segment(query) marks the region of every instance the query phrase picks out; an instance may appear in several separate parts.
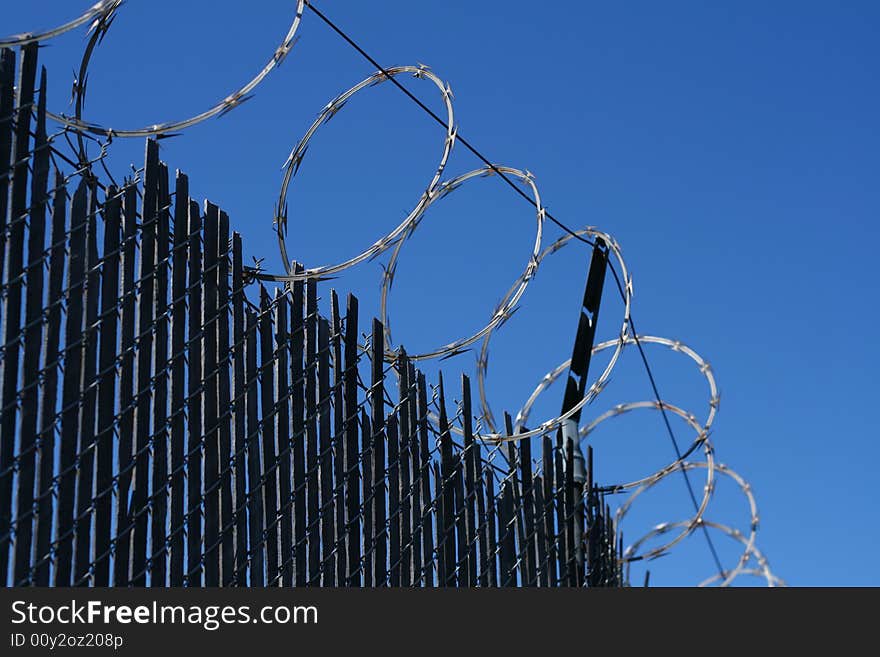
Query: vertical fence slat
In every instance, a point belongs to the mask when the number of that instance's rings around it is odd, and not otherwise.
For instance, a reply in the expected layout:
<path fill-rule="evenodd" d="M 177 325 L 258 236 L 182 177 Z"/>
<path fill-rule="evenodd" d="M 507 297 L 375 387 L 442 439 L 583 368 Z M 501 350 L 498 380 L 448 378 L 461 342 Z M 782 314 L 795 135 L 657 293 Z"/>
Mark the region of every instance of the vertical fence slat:
<path fill-rule="evenodd" d="M 87 256 L 87 232 L 88 190 L 86 182 L 82 180 L 74 194 L 72 204 L 69 261 L 67 284 L 67 309 L 65 332 L 65 345 L 61 429 L 60 461 L 56 575 L 55 586 L 69 586 L 72 582 L 74 513 L 76 486 L 77 437 L 79 431 L 79 406 L 82 364 L 82 329 L 84 309 L 83 294 Z"/>
<path fill-rule="evenodd" d="M 543 479 L 539 474 L 533 477 L 535 517 L 536 516 L 535 526 L 536 534 L 538 578 L 537 585 L 545 587 L 550 586 L 546 529 L 544 520 L 545 506 L 543 491 Z"/>
<path fill-rule="evenodd" d="M 423 555 L 422 551 L 423 519 L 422 491 L 423 485 L 421 454 L 418 427 L 418 406 L 417 383 L 415 369 L 411 361 L 406 358 L 407 374 L 407 408 L 409 420 L 409 437 L 411 465 L 411 481 L 412 501 L 411 505 L 412 527 L 411 533 L 412 549 L 412 584 L 421 585 L 423 578 L 422 573 Z"/>
<path fill-rule="evenodd" d="M 317 289 L 315 280 L 308 280 L 305 285 L 306 295 L 305 335 L 306 341 L 305 381 L 306 445 L 306 493 L 308 509 L 308 581 L 310 585 L 317 585 L 320 581 L 320 494 L 318 476 L 317 380 Z"/>
<path fill-rule="evenodd" d="M 257 359 L 257 319 L 253 311 L 246 308 L 246 345 L 245 349 L 246 361 L 246 372 L 245 376 L 247 387 L 246 399 L 247 427 L 248 515 L 250 567 L 250 585 L 260 587 L 265 583 L 264 565 L 265 561 L 264 556 L 265 552 L 263 514 L 262 482 L 263 471 L 259 444 L 260 426 L 258 410 L 259 399 Z"/>
<path fill-rule="evenodd" d="M 503 587 L 516 586 L 517 582 L 515 515 L 513 492 L 515 481 L 512 475 L 508 474 L 502 483 L 500 489 L 499 538 L 501 562 L 501 568 L 499 585 Z"/>
<path fill-rule="evenodd" d="M 19 470 L 17 500 L 16 546 L 13 584 L 21 584 L 31 582 L 30 560 L 33 534 L 34 496 L 40 358 L 42 338 L 42 312 L 45 236 L 45 217 L 48 198 L 49 155 L 46 131 L 46 72 L 44 67 L 41 72 L 40 93 L 34 142 L 33 173 L 31 193 L 30 224 L 28 232 L 28 257 L 22 389 L 22 410 L 20 427 Z"/>
<path fill-rule="evenodd" d="M 187 176 L 178 171 L 176 176 L 172 263 L 171 374 L 170 445 L 171 452 L 170 505 L 170 525 L 169 548 L 170 557 L 169 582 L 172 587 L 184 585 L 185 555 L 184 541 L 185 535 L 184 520 L 186 496 L 185 491 L 185 461 L 186 444 L 185 433 L 186 411 L 186 313 L 187 263 L 189 239 L 188 232 L 189 187 Z"/>
<path fill-rule="evenodd" d="M 263 463 L 263 497 L 265 524 L 265 547 L 268 585 L 278 586 L 279 572 L 278 524 L 277 457 L 275 438 L 275 425 L 276 421 L 274 385 L 274 339 L 271 320 L 271 301 L 265 287 L 260 287 L 260 315 L 259 326 L 261 359 L 260 376 L 262 432 L 261 436 Z"/>
<path fill-rule="evenodd" d="M 104 229 L 102 278 L 101 285 L 101 311 L 98 402 L 96 483 L 97 496 L 95 514 L 95 550 L 94 585 L 104 587 L 110 584 L 110 558 L 112 525 L 114 428 L 116 401 L 116 367 L 118 328 L 118 304 L 120 261 L 119 253 L 121 232 L 121 201 L 118 190 L 111 185 L 107 190 L 103 211 Z"/>
<path fill-rule="evenodd" d="M 398 455 L 399 465 L 399 485 L 398 492 L 400 503 L 399 519 L 400 533 L 400 566 L 399 585 L 406 587 L 412 586 L 413 525 L 412 504 L 413 495 L 411 469 L 412 440 L 409 402 L 411 391 L 409 372 L 409 361 L 404 349 L 400 347 L 396 366 L 399 376 L 399 451 Z"/>
<path fill-rule="evenodd" d="M 344 362 L 345 367 L 344 380 L 345 442 L 346 502 L 346 543 L 347 561 L 346 574 L 347 584 L 351 586 L 360 586 L 361 580 L 360 570 L 361 548 L 359 466 L 358 431 L 357 367 L 358 359 L 357 348 L 358 302 L 354 296 L 349 294 L 347 299 L 345 331 Z"/>
<path fill-rule="evenodd" d="M 537 586 L 538 580 L 536 557 L 536 539 L 534 495 L 534 484 L 532 470 L 531 445 L 531 439 L 527 438 L 519 441 L 521 491 L 520 500 L 522 508 L 522 517 L 524 525 L 524 530 L 523 534 L 524 542 L 521 548 L 524 569 L 523 586 Z"/>
<path fill-rule="evenodd" d="M 15 112 L 16 120 L 13 150 L 14 161 L 9 222 L 5 227 L 9 235 L 2 234 L 1 242 L 6 242 L 6 254 L 0 254 L 6 264 L 7 285 L 2 320 L 3 358 L 2 411 L 0 415 L 0 474 L 0 527 L 8 528 L 12 526 L 13 456 L 16 432 L 22 296 L 22 273 L 24 266 L 24 239 L 27 204 L 28 176 L 31 118 L 34 93 L 38 44 L 32 43 L 22 47 L 22 59 L 19 71 Z M 6 583 L 11 544 L 10 533 L 0 537 L 0 575 Z M 4 279 L 0 269 L 0 283 Z"/>
<path fill-rule="evenodd" d="M 156 260 L 157 264 L 156 273 L 155 366 L 153 421 L 152 493 L 150 571 L 151 586 L 163 586 L 167 585 L 168 494 L 169 452 L 168 413 L 168 277 L 171 236 L 169 209 L 170 203 L 168 171 L 165 163 L 160 163 L 157 183 L 156 214 L 157 223 Z"/>
<path fill-rule="evenodd" d="M 464 476 L 465 484 L 465 495 L 466 546 L 468 560 L 468 575 L 467 586 L 476 587 L 480 580 L 477 553 L 478 535 L 482 513 L 478 508 L 478 490 L 476 482 L 480 457 L 479 448 L 473 438 L 471 391 L 469 377 L 462 375 L 462 423 L 464 447 L 465 472 Z M 476 514 L 480 511 L 480 517 Z"/>
<path fill-rule="evenodd" d="M 558 578 L 554 515 L 554 497 L 553 493 L 555 469 L 551 439 L 545 434 L 542 438 L 542 445 L 543 499 L 544 505 L 541 510 L 544 527 L 547 557 L 547 568 L 549 585 L 555 587 L 558 583 Z"/>
<path fill-rule="evenodd" d="M 246 455 L 247 441 L 246 433 L 247 401 L 247 389 L 245 375 L 245 314 L 244 277 L 241 235 L 234 233 L 232 240 L 232 282 L 233 320 L 233 354 L 234 436 L 233 443 L 234 455 L 233 459 L 235 475 L 235 511 L 236 533 L 235 584 L 242 586 L 247 584 L 248 555 L 247 482 Z"/>
<path fill-rule="evenodd" d="M 384 405 L 384 331 L 380 322 L 374 318 L 372 324 L 371 349 L 371 378 L 370 395 L 372 422 L 371 427 L 373 490 L 373 500 L 372 504 L 374 541 L 375 545 L 373 561 L 374 573 L 373 578 L 374 586 L 386 586 L 387 533 L 386 524 L 386 478 L 384 420 L 385 416 Z"/>
<path fill-rule="evenodd" d="M 132 524 L 131 541 L 131 583 L 136 586 L 142 586 L 146 583 L 148 510 L 148 497 L 150 466 L 150 445 L 154 339 L 153 332 L 155 301 L 155 258 L 157 234 L 157 202 L 159 166 L 157 141 L 149 140 L 146 147 L 146 162 L 142 210 L 141 245 L 138 305 L 138 326 L 135 423 L 135 452 L 134 484 L 128 521 Z"/>
<path fill-rule="evenodd" d="M 234 561 L 236 553 L 236 527 L 234 511 L 232 448 L 232 410 L 230 386 L 231 353 L 230 346 L 230 305 L 229 218 L 225 212 L 220 211 L 218 230 L 217 308 L 218 388 L 218 408 L 220 463 L 221 533 L 222 546 L 221 584 L 230 585 L 234 579 Z"/>
<path fill-rule="evenodd" d="M 307 513 L 304 416 L 305 410 L 304 401 L 305 371 L 303 363 L 305 344 L 304 303 L 304 283 L 296 280 L 292 286 L 293 298 L 291 309 L 291 335 L 292 423 L 293 474 L 294 484 L 293 498 L 294 508 L 294 582 L 296 586 L 304 586 L 308 582 L 307 559 Z M 295 272 L 302 272 L 302 266 L 294 264 Z"/>
<path fill-rule="evenodd" d="M 447 555 L 445 545 L 447 526 L 446 508 L 447 502 L 441 470 L 442 465 L 431 461 L 431 470 L 433 475 L 435 495 L 434 502 L 435 514 L 437 518 L 435 539 L 437 547 L 436 564 L 438 579 L 438 586 L 445 587 L 450 577 Z"/>
<path fill-rule="evenodd" d="M 84 292 L 85 314 L 85 329 L 82 336 L 84 343 L 82 353 L 81 406 L 79 422 L 79 441 L 77 477 L 77 503 L 75 527 L 75 558 L 74 585 L 87 585 L 91 562 L 91 550 L 95 449 L 97 342 L 97 325 L 100 273 L 98 265 L 96 226 L 97 201 L 95 196 L 96 188 L 90 184 L 88 188 L 87 210 L 86 283 Z"/>
<path fill-rule="evenodd" d="M 332 452 L 334 479 L 333 501 L 335 514 L 334 531 L 335 541 L 334 545 L 336 570 L 335 577 L 336 586 L 344 586 L 346 582 L 346 569 L 347 559 L 345 547 L 346 530 L 345 525 L 346 508 L 345 503 L 345 417 L 344 392 L 344 377 L 342 355 L 342 320 L 340 316 L 339 300 L 335 291 L 331 289 L 331 331 L 332 361 L 334 374 L 333 389 L 333 401 L 334 417 Z"/>
<path fill-rule="evenodd" d="M 526 541 L 526 536 L 524 531 L 522 514 L 523 510 L 521 490 L 521 484 L 518 474 L 518 466 L 522 461 L 519 441 L 509 441 L 506 446 L 509 470 L 507 477 L 511 502 L 510 511 L 512 515 L 512 539 L 514 566 L 516 570 L 512 584 L 524 584 L 530 575 L 527 569 L 527 563 L 524 557 Z M 505 412 L 504 417 L 506 431 L 508 436 L 513 436 L 513 423 L 510 414 Z"/>
<path fill-rule="evenodd" d="M 423 581 L 425 586 L 430 587 L 434 586 L 434 568 L 433 515 L 434 498 L 431 491 L 431 463 L 428 427 L 428 413 L 427 394 L 425 377 L 422 373 L 418 373 L 417 380 L 417 418 L 419 437 L 420 465 L 422 506 L 421 510 L 422 522 L 423 564 L 424 574 Z"/>
<path fill-rule="evenodd" d="M 220 584 L 220 563 L 221 557 L 220 534 L 220 455 L 218 417 L 218 379 L 217 372 L 218 362 L 217 339 L 217 288 L 219 209 L 216 205 L 206 201 L 204 212 L 204 273 L 202 278 L 203 312 L 202 349 L 204 373 L 202 424 L 204 435 L 204 543 L 203 547 L 205 586 L 216 586 Z"/>
<path fill-rule="evenodd" d="M 134 405 L 136 292 L 135 281 L 137 227 L 137 187 L 132 182 L 123 188 L 123 245 L 122 250 L 123 268 L 120 356 L 120 412 L 117 453 L 118 471 L 116 509 L 116 536 L 114 552 L 113 586 L 123 586 L 129 583 L 130 535 L 128 527 L 129 498 L 132 478 L 134 429 Z"/>
<path fill-rule="evenodd" d="M 401 464 L 397 417 L 393 412 L 386 417 L 386 423 L 388 470 L 387 482 L 388 496 L 389 540 L 389 574 L 388 585 L 392 587 L 399 587 L 401 583 L 401 541 L 402 515 L 400 505 L 400 491 L 401 483 L 400 470 Z"/>
<path fill-rule="evenodd" d="M 278 348 L 276 362 L 277 393 L 278 469 L 279 495 L 279 515 L 281 555 L 281 585 L 290 587 L 293 583 L 293 509 L 291 488 L 292 480 L 291 460 L 290 411 L 291 394 L 289 360 L 290 337 L 287 327 L 290 310 L 288 296 L 275 291 L 274 323 L 276 327 Z"/>
<path fill-rule="evenodd" d="M 441 552 L 445 575 L 441 580 L 442 586 L 455 586 L 456 582 L 456 496 L 455 492 L 456 482 L 456 471 L 454 461 L 452 441 L 446 410 L 444 385 L 442 375 L 438 378 L 439 388 L 439 425 L 440 435 L 439 439 L 440 457 L 441 487 L 435 494 L 442 499 L 442 532 L 438 531 L 438 548 Z"/>
<path fill-rule="evenodd" d="M 565 497 L 565 469 L 563 463 L 563 459 L 561 431 L 557 431 L 555 448 L 553 452 L 554 465 L 556 522 L 556 542 L 558 569 L 558 581 L 560 585 L 567 585 L 568 579 L 568 558 L 566 536 L 566 526 L 567 528 Z"/>
<path fill-rule="evenodd" d="M 11 163 L 11 152 L 13 140 L 13 119 L 15 103 L 15 83 L 16 61 L 15 51 L 4 47 L 0 52 L 0 170 L 3 176 L 3 182 L 0 186 L 0 283 L 4 280 L 7 216 L 9 197 L 8 177 Z M 0 299 L 0 304 L 5 303 Z"/>
<path fill-rule="evenodd" d="M 198 203 L 190 200 L 188 210 L 188 226 L 187 231 L 189 238 L 188 261 L 188 327 L 187 350 L 188 360 L 187 383 L 187 464 L 186 468 L 187 488 L 187 513 L 186 517 L 187 559 L 186 573 L 188 586 L 200 586 L 202 582 L 201 550 L 202 546 L 202 385 L 202 355 L 201 351 L 202 313 L 202 220 Z"/>
<path fill-rule="evenodd" d="M 39 502 L 36 521 L 36 543 L 34 584 L 38 586 L 48 586 L 50 582 L 51 558 L 51 544 L 54 520 L 55 421 L 58 392 L 58 376 L 61 353 L 60 344 L 64 275 L 66 251 L 67 194 L 63 176 L 56 170 L 53 195 L 51 245 L 49 252 L 49 285 L 47 301 L 46 328 L 43 360 L 45 367 L 42 389 L 42 404 L 40 424 L 39 476 L 37 486 L 39 493 Z"/>
<path fill-rule="evenodd" d="M 374 526 L 375 518 L 373 511 L 374 500 L 373 495 L 373 490 L 372 429 L 366 410 L 361 407 L 361 444 L 362 492 L 363 504 L 362 508 L 363 526 L 363 554 L 362 567 L 364 586 L 369 588 L 374 585 L 372 562 L 374 558 L 375 530 Z"/>
<path fill-rule="evenodd" d="M 490 584 L 489 579 L 490 566 L 494 571 L 494 553 L 489 544 L 489 519 L 487 511 L 487 504 L 483 474 L 483 460 L 480 442 L 476 441 L 472 445 L 473 455 L 473 478 L 476 491 L 477 513 L 477 520 L 479 524 L 478 534 L 480 567 L 479 572 L 479 585 L 487 588 Z M 471 399 L 469 385 L 468 387 L 467 408 L 469 408 Z M 469 412 L 468 417 L 472 417 Z"/>
<path fill-rule="evenodd" d="M 321 583 L 325 586 L 332 586 L 334 582 L 335 564 L 334 545 L 335 541 L 334 528 L 332 444 L 331 424 L 329 323 L 321 317 L 318 323 L 318 398 L 319 427 L 321 514 Z"/>
<path fill-rule="evenodd" d="M 484 472 L 486 489 L 488 540 L 489 561 L 487 565 L 487 578 L 489 587 L 495 587 L 499 585 L 498 572 L 498 541 L 496 528 L 497 526 L 497 500 L 494 487 L 494 475 L 491 467 L 485 467 Z"/>
<path fill-rule="evenodd" d="M 575 523 L 574 484 L 573 475 L 574 467 L 573 440 L 564 441 L 565 475 L 564 497 L 565 511 L 565 530 L 566 552 L 567 559 L 566 564 L 566 569 L 568 576 L 568 585 L 573 587 L 579 585 L 578 570 L 575 558 Z"/>

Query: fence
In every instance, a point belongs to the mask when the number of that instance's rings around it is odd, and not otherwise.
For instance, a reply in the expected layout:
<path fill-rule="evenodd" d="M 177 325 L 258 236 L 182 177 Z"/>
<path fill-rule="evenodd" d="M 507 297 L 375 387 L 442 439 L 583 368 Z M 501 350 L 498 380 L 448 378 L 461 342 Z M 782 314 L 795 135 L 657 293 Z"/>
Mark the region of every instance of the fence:
<path fill-rule="evenodd" d="M 432 387 L 401 351 L 386 360 L 381 323 L 374 319 L 366 336 L 359 332 L 358 299 L 349 295 L 343 309 L 335 292 L 329 292 L 330 318 L 318 314 L 319 281 L 309 280 L 270 294 L 243 264 L 243 242 L 220 207 L 189 198 L 187 177 L 179 172 L 172 181 L 155 141 L 147 142 L 145 167 L 121 186 L 104 185 L 89 165 L 66 158 L 46 132 L 46 71 L 37 78 L 37 44 L 29 44 L 17 55 L 5 48 L 0 56 L 0 320 L 2 324 L 2 412 L 0 416 L 0 580 L 4 585 L 183 586 L 215 585 L 450 586 L 616 586 L 622 583 L 615 532 L 589 468 L 585 495 L 572 483 L 573 453 L 546 435 L 534 464 L 529 440 L 489 445 L 475 438 L 469 381 L 462 376 L 459 401 L 450 405 L 442 378 Z M 61 174 L 65 162 L 75 173 Z"/>

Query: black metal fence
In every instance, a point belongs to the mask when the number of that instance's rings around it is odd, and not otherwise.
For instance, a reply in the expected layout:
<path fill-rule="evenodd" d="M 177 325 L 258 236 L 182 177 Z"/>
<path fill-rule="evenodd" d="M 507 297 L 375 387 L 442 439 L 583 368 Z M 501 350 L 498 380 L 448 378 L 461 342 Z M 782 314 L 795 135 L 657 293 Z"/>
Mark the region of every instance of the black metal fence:
<path fill-rule="evenodd" d="M 475 438 L 469 381 L 463 376 L 452 404 L 442 380 L 432 387 L 402 352 L 387 363 L 380 323 L 374 319 L 366 335 L 359 333 L 358 300 L 349 295 L 343 309 L 335 292 L 329 291 L 330 318 L 318 314 L 319 281 L 310 280 L 270 294 L 244 266 L 242 240 L 221 208 L 189 198 L 187 177 L 179 172 L 172 181 L 154 140 L 147 142 L 145 168 L 122 186 L 104 185 L 89 167 L 64 158 L 46 132 L 46 71 L 37 76 L 37 46 L 0 54 L 0 300 L 2 385 L 0 423 L 0 581 L 5 585 L 179 586 L 184 585 L 483 586 L 621 585 L 614 531 L 590 473 L 583 496 L 571 480 L 573 454 L 546 436 L 534 461 L 530 441 L 489 444 Z"/>

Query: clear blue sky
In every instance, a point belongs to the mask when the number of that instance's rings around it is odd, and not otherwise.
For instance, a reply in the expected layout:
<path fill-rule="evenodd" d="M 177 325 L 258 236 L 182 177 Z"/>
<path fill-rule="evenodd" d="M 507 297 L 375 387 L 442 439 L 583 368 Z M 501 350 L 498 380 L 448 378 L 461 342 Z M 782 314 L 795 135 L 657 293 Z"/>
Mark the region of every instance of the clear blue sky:
<path fill-rule="evenodd" d="M 635 283 L 634 315 L 640 332 L 681 339 L 713 363 L 723 397 L 713 437 L 718 457 L 751 481 L 762 513 L 758 544 L 779 575 L 795 585 L 880 585 L 876 470 L 880 454 L 876 416 L 877 325 L 878 153 L 880 6 L 872 2 L 739 2 L 716 8 L 700 2 L 534 3 L 520 0 L 327 2 L 318 4 L 385 66 L 425 63 L 453 87 L 459 131 L 498 163 L 533 171 L 548 209 L 571 226 L 597 225 L 619 239 Z M 265 62 L 287 29 L 294 2 L 181 2 L 129 0 L 94 59 L 86 108 L 86 118 L 124 129 L 201 111 L 248 79 Z M 350 257 L 401 221 L 430 179 L 441 151 L 443 131 L 387 84 L 358 95 L 315 139 L 290 195 L 291 253 L 311 267 Z M 163 159 L 190 174 L 195 197 L 209 197 L 228 211 L 249 255 L 266 257 L 267 269 L 281 270 L 271 223 L 285 157 L 326 102 L 373 71 L 344 43 L 307 11 L 295 50 L 246 105 L 163 144 Z M 534 235 L 534 213 L 497 180 L 478 180 L 433 207 L 401 260 L 392 299 L 394 337 L 411 351 L 427 349 L 478 329 L 526 261 Z M 489 387 L 494 409 L 516 411 L 544 373 L 569 356 L 588 253 L 571 245 L 543 266 L 516 316 L 493 341 Z M 672 450 L 658 414 L 642 410 L 606 426 L 594 435 L 599 480 L 641 477 L 671 460 Z M 662 396 L 704 418 L 708 392 L 688 360 L 649 346 Z M 713 573 L 703 538 L 695 535 L 670 556 L 651 564 L 653 583 L 690 585 Z M 630 540 L 656 522 L 687 518 L 689 501 L 679 476 L 645 500 L 623 530 Z M 80 30 L 55 41 L 40 55 L 49 69 L 53 109 L 66 109 L 74 62 L 85 41 Z M 90 3 L 54 0 L 5 6 L 0 33 L 52 26 Z M 586 413 L 589 418 L 622 401 L 651 399 L 649 384 L 633 351 L 625 355 L 608 389 Z M 381 268 L 373 261 L 347 273 L 334 286 L 360 295 L 365 312 L 376 312 Z M 732 486 L 720 486 L 707 518 L 744 526 L 749 516 Z M 114 143 L 112 166 L 120 175 L 142 160 L 143 143 Z M 600 338 L 614 337 L 622 306 L 608 294 L 600 320 Z M 478 167 L 477 161 L 459 145 L 446 170 L 450 176 Z M 473 370 L 473 353 L 442 363 L 448 379 Z M 435 109 L 443 108 L 429 84 L 406 83 Z M 534 418 L 557 411 L 562 390 L 552 389 Z M 714 538 L 728 564 L 738 551 L 723 536 Z M 682 445 L 693 437 L 683 422 L 672 421 Z"/>

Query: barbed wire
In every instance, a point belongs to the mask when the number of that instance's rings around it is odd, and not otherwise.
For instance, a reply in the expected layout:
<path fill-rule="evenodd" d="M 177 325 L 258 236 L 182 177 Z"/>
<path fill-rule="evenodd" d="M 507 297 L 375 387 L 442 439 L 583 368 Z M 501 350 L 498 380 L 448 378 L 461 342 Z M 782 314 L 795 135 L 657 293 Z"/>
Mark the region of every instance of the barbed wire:
<path fill-rule="evenodd" d="M 711 366 L 693 350 L 677 340 L 635 333 L 631 318 L 633 283 L 619 245 L 611 235 L 593 226 L 574 231 L 550 216 L 567 233 L 542 250 L 544 224 L 548 216 L 532 172 L 485 161 L 484 167 L 441 181 L 459 134 L 455 125 L 452 88 L 423 64 L 382 68 L 327 103 L 288 157 L 273 220 L 285 273 L 263 272 L 258 263 L 250 272 L 250 279 L 284 283 L 288 293 L 295 281 L 320 280 L 392 250 L 380 287 L 380 311 L 384 324 L 384 360 L 395 364 L 401 351 L 393 346 L 388 298 L 396 275 L 399 257 L 405 243 L 412 237 L 431 206 L 473 178 L 497 175 L 535 205 L 537 236 L 524 270 L 497 305 L 485 326 L 474 333 L 425 352 L 407 356 L 412 361 L 450 358 L 482 339 L 476 366 L 481 412 L 474 437 L 493 448 L 492 457 L 502 443 L 547 435 L 598 397 L 606 387 L 624 349 L 629 345 L 658 344 L 692 359 L 708 382 L 710 392 L 708 417 L 701 424 L 691 412 L 660 399 L 619 404 L 579 427 L 579 438 L 587 440 L 599 424 L 641 408 L 680 416 L 697 434 L 690 446 L 668 465 L 637 480 L 604 486 L 601 492 L 609 494 L 634 491 L 618 509 L 615 521 L 617 533 L 636 500 L 673 472 L 705 469 L 707 475 L 702 497 L 689 520 L 659 523 L 618 555 L 622 567 L 662 556 L 698 528 L 711 527 L 745 546 L 736 565 L 705 580 L 699 585 L 719 584 L 728 587 L 739 575 L 761 575 L 771 587 L 785 583 L 771 572 L 767 560 L 755 545 L 758 525 L 757 505 L 750 486 L 739 474 L 716 461 L 709 435 L 721 400 Z M 394 78 L 405 73 L 430 82 L 440 91 L 446 114 L 445 122 L 428 110 L 446 129 L 440 161 L 413 210 L 394 229 L 354 257 L 334 264 L 296 270 L 285 240 L 288 227 L 288 190 L 319 127 L 331 120 L 353 96 L 363 89 L 390 81 L 403 88 Z M 624 304 L 623 321 L 617 337 L 594 346 L 593 354 L 612 349 L 608 364 L 571 409 L 528 430 L 525 425 L 538 398 L 569 368 L 570 361 L 563 362 L 544 377 L 517 413 L 511 434 L 498 431 L 488 397 L 489 346 L 492 336 L 512 317 L 541 264 L 575 238 L 590 245 L 601 238 L 615 256 L 622 280 L 611 262 Z M 91 175 L 92 167 L 98 163 L 106 169 L 104 160 L 113 138 L 167 136 L 233 110 L 247 100 L 260 84 L 291 53 L 306 5 L 323 17 L 307 0 L 297 0 L 295 13 L 287 33 L 265 66 L 246 84 L 205 111 L 191 117 L 132 129 L 103 126 L 83 118 L 82 113 L 87 87 L 88 68 L 94 54 L 115 19 L 124 0 L 101 0 L 75 19 L 51 29 L 0 38 L 0 47 L 18 47 L 51 39 L 88 24 L 88 40 L 73 87 L 75 117 L 47 111 L 46 115 L 61 124 L 63 136 L 75 135 L 78 142 L 78 174 Z M 716 473 L 732 479 L 746 497 L 752 516 L 748 533 L 704 518 L 714 492 Z M 96 140 L 102 150 L 99 157 L 88 158 L 85 139 Z M 678 532 L 662 545 L 641 551 L 648 542 L 673 532 Z M 705 462 L 685 461 L 700 448 L 704 452 Z M 435 426 L 440 418 L 431 410 L 428 417 Z M 48 142 L 54 154 L 61 152 L 52 145 L 55 136 Z M 517 183 L 531 192 L 531 197 L 517 187 Z M 333 26 L 347 41 L 359 47 Z M 107 138 L 103 142 L 87 135 Z M 460 434 L 460 427 L 448 427 Z"/>

